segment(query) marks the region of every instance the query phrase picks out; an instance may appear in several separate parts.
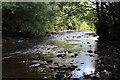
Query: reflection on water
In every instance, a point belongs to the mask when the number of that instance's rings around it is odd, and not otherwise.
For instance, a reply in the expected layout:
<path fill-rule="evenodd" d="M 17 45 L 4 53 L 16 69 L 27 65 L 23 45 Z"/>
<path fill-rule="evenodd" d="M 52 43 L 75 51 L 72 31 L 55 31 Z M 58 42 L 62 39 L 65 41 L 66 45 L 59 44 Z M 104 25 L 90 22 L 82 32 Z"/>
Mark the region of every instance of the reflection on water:
<path fill-rule="evenodd" d="M 87 52 L 86 54 L 84 53 L 82 53 L 77 61 L 82 63 L 84 64 L 79 64 L 79 66 L 80 70 L 76 70 L 72 73 L 74 74 L 73 77 L 74 78 L 78 78 L 82 77 L 86 74 L 92 74 L 94 72 L 95 68 L 95 64 L 94 59 L 95 61 L 96 57 L 90 58 L 90 56 L 86 56 Z M 96 55 L 95 54 L 95 56 L 96 56 Z"/>
<path fill-rule="evenodd" d="M 90 35 L 94 33 L 92 32 L 88 31 L 90 32 L 75 32 L 60 34 L 54 35 L 48 38 L 44 43 L 38 44 L 31 49 L 27 49 L 27 50 L 20 52 L 22 51 L 11 53 L 9 53 L 10 55 L 11 56 L 3 57 L 3 77 L 6 78 L 15 78 L 13 77 L 22 78 L 20 77 L 29 78 L 58 78 L 62 79 L 62 77 L 65 77 L 70 78 L 68 77 L 75 78 L 79 78 L 84 76 L 85 75 L 89 74 L 93 75 L 95 68 L 95 61 L 97 58 L 97 54 L 94 54 L 97 42 L 96 43 L 97 37 L 97 36 Z M 10 71 L 12 72 L 7 72 Z M 15 66 L 16 65 L 18 66 Z"/>

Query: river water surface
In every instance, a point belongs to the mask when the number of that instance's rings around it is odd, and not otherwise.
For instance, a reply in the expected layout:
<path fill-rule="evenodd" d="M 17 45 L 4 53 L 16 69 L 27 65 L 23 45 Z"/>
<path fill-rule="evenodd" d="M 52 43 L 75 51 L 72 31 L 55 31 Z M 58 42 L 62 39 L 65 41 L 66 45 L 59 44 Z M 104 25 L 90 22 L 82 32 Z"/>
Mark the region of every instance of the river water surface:
<path fill-rule="evenodd" d="M 98 36 L 95 35 L 94 32 L 90 31 L 86 31 L 82 32 L 73 32 L 58 34 L 53 35 L 49 37 L 47 37 L 39 43 L 35 45 L 31 48 L 28 48 L 24 50 L 21 50 L 9 53 L 8 51 L 9 56 L 3 56 L 3 62 L 2 60 L 3 70 L 3 78 L 39 78 L 40 80 L 44 79 L 48 79 L 48 80 L 52 79 L 59 80 L 75 78 L 81 79 L 84 78 L 84 75 L 89 75 L 94 76 L 95 66 L 96 66 L 97 54 L 93 53 L 96 51 L 97 41 Z"/>

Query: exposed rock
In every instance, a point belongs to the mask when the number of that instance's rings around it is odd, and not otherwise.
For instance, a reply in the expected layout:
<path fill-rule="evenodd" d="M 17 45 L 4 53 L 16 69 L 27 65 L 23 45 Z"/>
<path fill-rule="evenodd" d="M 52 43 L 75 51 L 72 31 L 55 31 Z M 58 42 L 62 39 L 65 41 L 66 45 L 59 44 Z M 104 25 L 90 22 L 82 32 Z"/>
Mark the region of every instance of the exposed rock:
<path fill-rule="evenodd" d="M 53 63 L 53 60 L 48 60 L 47 63 Z"/>
<path fill-rule="evenodd" d="M 89 53 L 90 53 L 94 52 L 91 50 L 86 51 Z"/>

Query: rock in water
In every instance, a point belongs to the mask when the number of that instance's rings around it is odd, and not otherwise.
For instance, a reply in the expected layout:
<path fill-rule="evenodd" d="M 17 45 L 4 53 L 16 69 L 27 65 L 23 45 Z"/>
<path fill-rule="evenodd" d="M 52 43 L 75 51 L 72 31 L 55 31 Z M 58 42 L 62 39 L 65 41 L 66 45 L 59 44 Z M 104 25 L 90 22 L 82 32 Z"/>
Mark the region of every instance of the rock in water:
<path fill-rule="evenodd" d="M 16 41 L 16 43 L 20 43 L 24 41 L 25 40 L 20 40 Z"/>
<path fill-rule="evenodd" d="M 70 51 L 68 51 L 68 53 L 73 53 Z"/>
<path fill-rule="evenodd" d="M 77 57 L 78 55 L 79 54 L 75 53 L 74 56 Z"/>
<path fill-rule="evenodd" d="M 53 60 L 48 60 L 47 63 L 53 63 Z"/>
<path fill-rule="evenodd" d="M 31 65 L 28 67 L 37 67 L 41 64 L 38 63 L 36 64 Z"/>
<path fill-rule="evenodd" d="M 90 53 L 94 52 L 91 50 L 86 51 L 89 53 Z"/>
<path fill-rule="evenodd" d="M 90 42 L 87 42 L 87 44 L 90 44 Z"/>

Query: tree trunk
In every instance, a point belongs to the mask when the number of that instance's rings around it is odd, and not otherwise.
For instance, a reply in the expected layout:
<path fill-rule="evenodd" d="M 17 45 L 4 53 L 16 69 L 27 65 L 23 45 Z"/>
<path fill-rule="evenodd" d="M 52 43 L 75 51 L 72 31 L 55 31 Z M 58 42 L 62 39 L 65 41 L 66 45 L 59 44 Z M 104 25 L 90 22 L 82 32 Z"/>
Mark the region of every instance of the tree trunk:
<path fill-rule="evenodd" d="M 101 41 L 102 39 L 102 41 L 106 40 L 106 39 L 108 35 L 108 28 L 106 24 L 106 19 L 105 14 L 103 10 L 104 8 L 104 3 L 103 2 L 101 3 L 96 2 L 96 8 L 98 20 L 97 29 L 97 33 L 99 36 Z M 100 4 L 102 5 L 99 5 Z"/>

